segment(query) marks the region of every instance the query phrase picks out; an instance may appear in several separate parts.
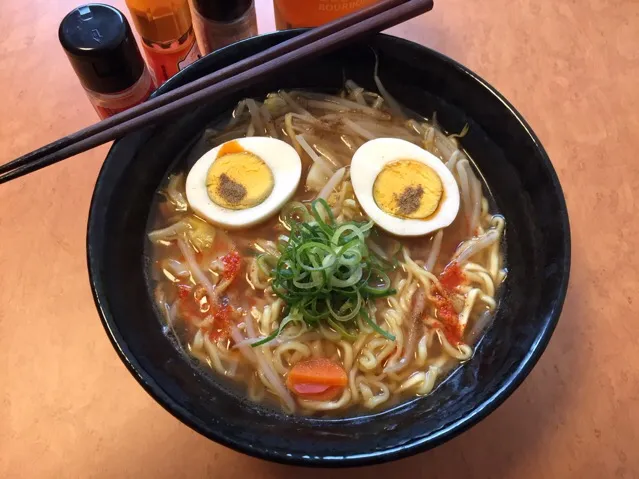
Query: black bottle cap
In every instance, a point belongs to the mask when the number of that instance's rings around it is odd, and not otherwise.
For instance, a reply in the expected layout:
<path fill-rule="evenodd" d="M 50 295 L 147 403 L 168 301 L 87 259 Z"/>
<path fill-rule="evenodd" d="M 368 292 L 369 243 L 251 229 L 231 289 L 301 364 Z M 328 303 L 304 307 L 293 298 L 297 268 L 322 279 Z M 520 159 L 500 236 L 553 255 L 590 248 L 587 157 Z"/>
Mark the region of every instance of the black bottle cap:
<path fill-rule="evenodd" d="M 253 4 L 253 0 L 193 0 L 193 6 L 202 17 L 218 22 L 229 23 L 236 20 L 246 13 Z"/>
<path fill-rule="evenodd" d="M 89 90 L 102 94 L 114 93 L 125 90 L 135 84 L 144 72 L 145 65 L 128 22 L 120 11 L 110 6 L 101 4 L 87 4 L 74 9 L 62 20 L 59 30 L 59 39 L 73 67 L 83 86 Z"/>

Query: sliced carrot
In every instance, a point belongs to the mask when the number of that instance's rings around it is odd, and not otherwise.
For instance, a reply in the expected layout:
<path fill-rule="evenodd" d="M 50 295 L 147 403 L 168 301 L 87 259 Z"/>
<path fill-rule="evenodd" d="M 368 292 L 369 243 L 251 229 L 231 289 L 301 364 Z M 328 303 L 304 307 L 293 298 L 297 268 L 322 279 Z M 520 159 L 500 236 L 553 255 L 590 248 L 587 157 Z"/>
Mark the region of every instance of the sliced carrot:
<path fill-rule="evenodd" d="M 320 384 L 332 386 L 346 386 L 348 379 L 345 370 L 337 363 L 326 358 L 314 358 L 298 362 L 291 370 L 287 379 L 291 384 L 307 383 L 312 384 Z"/>
<path fill-rule="evenodd" d="M 293 388 L 296 393 L 307 395 L 311 395 L 323 393 L 333 386 L 319 384 L 315 384 L 303 383 L 301 384 L 297 384 L 293 385 Z"/>
<path fill-rule="evenodd" d="M 324 386 L 304 384 L 294 386 L 293 392 L 302 399 L 318 401 L 329 401 L 335 399 L 340 396 L 344 388 L 341 386 Z M 304 392 L 307 391 L 312 391 L 318 388 L 323 388 L 324 390 L 320 392 Z"/>
<path fill-rule="evenodd" d="M 289 389 L 297 395 L 306 399 L 329 400 L 337 396 L 348 382 L 348 378 L 346 373 L 342 366 L 326 358 L 312 358 L 312 359 L 301 361 L 294 366 L 289 373 L 286 382 Z"/>

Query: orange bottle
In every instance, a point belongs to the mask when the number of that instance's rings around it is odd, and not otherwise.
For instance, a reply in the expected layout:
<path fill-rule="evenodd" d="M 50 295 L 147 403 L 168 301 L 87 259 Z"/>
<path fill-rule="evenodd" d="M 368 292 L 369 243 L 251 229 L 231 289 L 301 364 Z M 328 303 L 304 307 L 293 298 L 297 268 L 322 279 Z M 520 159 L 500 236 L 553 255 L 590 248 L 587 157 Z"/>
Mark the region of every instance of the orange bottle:
<path fill-rule="evenodd" d="M 199 52 L 194 33 L 188 0 L 125 0 L 137 30 L 141 37 L 147 62 L 154 76 L 158 86 L 163 83 L 169 78 L 199 58 Z"/>
<path fill-rule="evenodd" d="M 379 0 L 273 0 L 275 13 L 276 25 L 279 30 L 291 28 L 310 27 L 318 26 L 331 21 L 377 2 Z"/>

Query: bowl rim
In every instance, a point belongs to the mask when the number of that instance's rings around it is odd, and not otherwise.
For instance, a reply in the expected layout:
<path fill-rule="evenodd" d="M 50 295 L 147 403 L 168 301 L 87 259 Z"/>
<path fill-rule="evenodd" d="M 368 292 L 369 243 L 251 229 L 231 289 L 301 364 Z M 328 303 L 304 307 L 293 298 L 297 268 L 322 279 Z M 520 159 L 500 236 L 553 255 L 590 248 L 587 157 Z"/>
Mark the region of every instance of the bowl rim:
<path fill-rule="evenodd" d="M 279 463 L 299 466 L 348 467 L 376 464 L 404 458 L 437 446 L 469 429 L 498 408 L 521 384 L 536 364 L 545 350 L 560 318 L 568 288 L 571 262 L 571 238 L 568 212 L 564 194 L 556 172 L 542 144 L 528 123 L 509 101 L 485 80 L 463 65 L 441 53 L 413 41 L 387 34 L 377 34 L 377 37 L 386 37 L 401 46 L 416 47 L 440 60 L 477 83 L 505 107 L 520 125 L 532 141 L 541 164 L 550 177 L 559 203 L 557 214 L 561 222 L 564 255 L 560 283 L 555 296 L 555 307 L 549 315 L 549 319 L 538 332 L 535 340 L 526 354 L 513 372 L 507 376 L 499 389 L 476 408 L 458 420 L 428 435 L 389 449 L 339 457 L 290 455 L 286 451 L 254 448 L 243 442 L 237 441 L 219 433 L 215 429 L 205 428 L 196 417 L 180 405 L 144 370 L 139 362 L 131 353 L 121 334 L 105 300 L 106 296 L 99 268 L 100 261 L 93 250 L 91 236 L 100 215 L 101 193 L 105 180 L 107 167 L 120 149 L 122 140 L 116 140 L 111 147 L 99 172 L 90 204 L 86 239 L 87 263 L 92 294 L 103 326 L 116 352 L 129 371 L 152 398 L 177 419 L 202 435 L 222 445 L 251 456 Z M 264 37 L 284 40 L 307 29 L 298 29 L 273 32 L 259 35 L 237 42 L 212 53 L 202 58 L 213 58 L 239 44 L 256 41 Z M 167 92 L 188 72 L 198 64 L 200 59 L 174 76 L 157 89 L 153 96 Z"/>

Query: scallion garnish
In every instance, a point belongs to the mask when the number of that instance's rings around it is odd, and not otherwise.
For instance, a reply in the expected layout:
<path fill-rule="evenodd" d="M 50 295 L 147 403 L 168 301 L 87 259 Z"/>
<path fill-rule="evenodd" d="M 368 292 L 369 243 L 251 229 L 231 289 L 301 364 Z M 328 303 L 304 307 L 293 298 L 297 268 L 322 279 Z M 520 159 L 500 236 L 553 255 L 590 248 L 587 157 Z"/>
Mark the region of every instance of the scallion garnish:
<path fill-rule="evenodd" d="M 366 310 L 367 301 L 395 294 L 385 269 L 391 266 L 367 248 L 366 239 L 372 230 L 373 221 L 361 222 L 352 221 L 336 225 L 331 209 L 325 200 L 319 199 L 312 202 L 309 208 L 301 203 L 289 203 L 282 212 L 282 223 L 290 230 L 288 235 L 280 236 L 278 244 L 279 258 L 266 254 L 258 258 L 258 264 L 262 270 L 270 270 L 273 291 L 287 303 L 288 314 L 278 329 L 268 337 L 256 342 L 253 346 L 263 344 L 275 338 L 291 321 L 302 320 L 309 326 L 316 326 L 323 322 L 347 338 L 353 338 L 351 331 L 356 329 L 358 317 L 362 317 L 375 331 L 392 341 L 395 337 L 377 325 L 369 316 Z"/>

